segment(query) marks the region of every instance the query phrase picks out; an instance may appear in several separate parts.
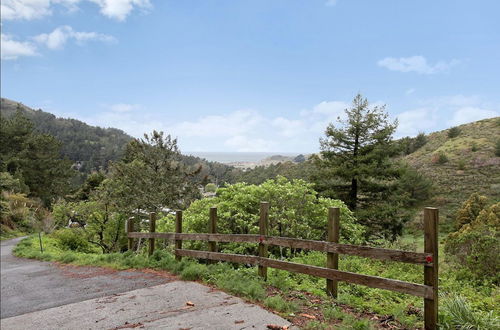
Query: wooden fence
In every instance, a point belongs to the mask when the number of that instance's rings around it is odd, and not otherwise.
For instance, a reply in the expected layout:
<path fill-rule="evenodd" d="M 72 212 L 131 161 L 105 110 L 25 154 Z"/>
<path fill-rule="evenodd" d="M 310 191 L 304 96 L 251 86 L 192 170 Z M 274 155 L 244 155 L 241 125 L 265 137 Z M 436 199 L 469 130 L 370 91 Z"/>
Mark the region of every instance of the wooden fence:
<path fill-rule="evenodd" d="M 329 208 L 328 213 L 327 241 L 317 241 L 291 238 L 268 236 L 269 203 L 263 201 L 260 206 L 259 234 L 217 234 L 217 208 L 211 207 L 209 214 L 209 233 L 182 233 L 182 211 L 176 211 L 175 233 L 155 233 L 156 216 L 153 212 L 150 216 L 150 232 L 135 232 L 132 219 L 127 222 L 127 233 L 129 241 L 129 249 L 132 249 L 134 238 L 149 238 L 149 255 L 154 252 L 155 239 L 166 239 L 175 241 L 175 254 L 177 260 L 187 257 L 206 259 L 210 262 L 221 261 L 258 265 L 258 275 L 267 279 L 267 268 L 270 267 L 325 278 L 327 291 L 332 297 L 337 298 L 339 280 L 354 284 L 364 285 L 369 287 L 390 290 L 424 298 L 424 319 L 425 329 L 437 329 L 438 306 L 438 208 L 424 208 L 424 249 L 423 253 L 338 243 L 339 237 L 340 208 Z M 424 284 L 419 284 L 338 270 L 338 254 L 358 256 L 382 260 L 388 260 L 423 265 L 424 269 Z M 298 249 L 304 249 L 325 252 L 327 259 L 327 268 L 295 263 L 268 258 L 267 247 L 270 245 Z M 229 242 L 252 243 L 258 244 L 258 256 L 231 254 L 217 252 L 217 242 Z M 181 248 L 183 240 L 192 240 L 207 241 L 209 251 L 189 250 Z"/>

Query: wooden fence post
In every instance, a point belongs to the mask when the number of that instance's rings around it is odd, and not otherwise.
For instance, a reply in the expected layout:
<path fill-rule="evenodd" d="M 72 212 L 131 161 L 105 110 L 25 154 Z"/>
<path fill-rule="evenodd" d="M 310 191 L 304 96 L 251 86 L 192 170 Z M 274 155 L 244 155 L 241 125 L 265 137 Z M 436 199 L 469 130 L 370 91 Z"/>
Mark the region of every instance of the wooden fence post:
<path fill-rule="evenodd" d="M 155 233 L 156 229 L 156 213 L 152 212 L 153 213 L 150 213 L 149 225 L 149 229 L 150 233 Z M 148 253 L 150 257 L 154 252 L 155 248 L 155 239 L 156 238 L 153 237 L 149 238 L 149 248 Z"/>
<path fill-rule="evenodd" d="M 176 233 L 182 233 L 182 210 L 181 212 L 180 210 L 176 212 L 176 216 L 175 229 Z M 177 240 L 176 238 L 175 243 L 175 249 L 182 249 L 182 240 Z M 176 260 L 179 261 L 180 261 L 182 257 L 177 255 L 176 256 Z"/>
<path fill-rule="evenodd" d="M 339 231 L 340 213 L 340 209 L 337 207 L 330 207 L 328 211 L 328 218 L 327 231 L 328 235 L 327 240 L 328 242 L 332 242 L 339 243 Z M 326 279 L 326 287 L 327 293 L 336 299 L 338 295 L 338 280 Z M 327 268 L 334 269 L 338 269 L 338 263 L 339 257 L 337 253 L 327 252 Z"/>
<path fill-rule="evenodd" d="M 425 329 L 437 329 L 438 317 L 438 226 L 439 216 L 438 209 L 428 207 L 424 209 L 424 252 L 432 254 L 432 259 L 428 261 L 433 263 L 424 266 L 424 284 L 433 287 L 433 292 L 432 290 L 433 298 L 431 299 L 424 298 L 424 319 Z"/>
<path fill-rule="evenodd" d="M 128 246 L 128 250 L 131 251 L 133 250 L 134 239 L 130 237 L 128 237 L 128 234 L 134 231 L 134 219 L 133 217 L 129 217 L 127 221 L 127 228 Z"/>
<path fill-rule="evenodd" d="M 260 207 L 259 231 L 260 236 L 261 234 L 260 241 L 258 250 L 259 252 L 259 257 L 267 258 L 268 254 L 267 245 L 263 244 L 264 236 L 268 235 L 268 228 L 269 206 L 269 202 L 261 202 Z M 267 267 L 259 265 L 258 268 L 258 274 L 267 281 Z"/>
<path fill-rule="evenodd" d="M 217 232 L 217 207 L 211 207 L 209 213 L 209 233 L 214 234 L 218 233 Z M 214 241 L 209 241 L 208 243 L 210 252 L 217 252 L 217 243 Z M 213 260 L 209 260 L 209 263 L 215 263 L 215 261 Z"/>

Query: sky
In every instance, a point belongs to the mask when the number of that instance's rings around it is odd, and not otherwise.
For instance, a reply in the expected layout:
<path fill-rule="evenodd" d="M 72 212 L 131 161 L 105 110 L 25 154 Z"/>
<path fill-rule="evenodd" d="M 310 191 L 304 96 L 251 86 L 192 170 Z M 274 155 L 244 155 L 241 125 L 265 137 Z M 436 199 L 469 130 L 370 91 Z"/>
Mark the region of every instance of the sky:
<path fill-rule="evenodd" d="M 157 129 L 176 137 L 182 152 L 216 151 L 317 152 L 327 124 L 340 118 L 357 93 L 361 93 L 373 105 L 384 106 L 391 118 L 400 121 L 395 138 L 440 130 L 464 123 L 500 115 L 500 1 L 445 0 L 441 1 L 346 0 L 1 0 L 1 95 L 36 109 L 40 108 L 59 116 L 79 119 L 93 125 L 119 128 L 136 137 Z"/>

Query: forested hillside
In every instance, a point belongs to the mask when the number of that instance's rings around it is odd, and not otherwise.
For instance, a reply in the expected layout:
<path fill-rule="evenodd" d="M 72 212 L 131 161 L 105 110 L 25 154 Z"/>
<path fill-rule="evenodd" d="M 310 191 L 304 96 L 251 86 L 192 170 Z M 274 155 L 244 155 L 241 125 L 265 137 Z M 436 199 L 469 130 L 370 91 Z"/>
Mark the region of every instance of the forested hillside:
<path fill-rule="evenodd" d="M 114 161 L 120 159 L 123 154 L 125 146 L 133 138 L 117 128 L 104 128 L 91 126 L 79 120 L 66 118 L 59 118 L 52 114 L 41 110 L 34 110 L 20 103 L 7 99 L 1 98 L 1 115 L 7 118 L 11 117 L 18 109 L 22 111 L 23 115 L 33 122 L 35 130 L 41 133 L 52 135 L 62 143 L 61 153 L 63 157 L 66 157 L 75 163 L 79 162 L 81 167 L 80 171 L 89 173 L 93 169 L 106 168 L 109 160 Z"/>
<path fill-rule="evenodd" d="M 61 142 L 61 156 L 70 160 L 76 164 L 75 168 L 85 174 L 101 169 L 107 169 L 110 161 L 118 161 L 123 156 L 126 146 L 133 138 L 121 130 L 114 128 L 104 128 L 89 125 L 79 120 L 68 118 L 61 118 L 40 109 L 35 111 L 19 102 L 1 98 L 1 116 L 7 119 L 13 116 L 18 110 L 33 123 L 34 129 L 40 133 L 52 135 Z M 218 182 L 233 181 L 232 167 L 221 163 L 207 161 L 198 157 L 180 155 L 185 164 L 193 167 L 202 166 L 200 175 L 205 177 L 209 181 Z"/>

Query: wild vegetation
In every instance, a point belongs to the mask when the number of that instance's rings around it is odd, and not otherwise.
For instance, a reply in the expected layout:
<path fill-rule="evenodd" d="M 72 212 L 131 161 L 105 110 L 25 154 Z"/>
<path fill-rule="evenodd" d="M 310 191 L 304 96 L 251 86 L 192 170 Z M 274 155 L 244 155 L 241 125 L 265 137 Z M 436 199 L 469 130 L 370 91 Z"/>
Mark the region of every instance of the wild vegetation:
<path fill-rule="evenodd" d="M 334 301 L 324 291 L 325 284 L 323 279 L 272 269 L 266 283 L 256 277 L 254 268 L 221 263 L 205 264 L 190 260 L 176 261 L 167 242 L 151 257 L 147 257 L 144 242 L 139 242 L 132 251 L 126 252 L 125 222 L 132 217 L 137 225 L 135 230 L 147 230 L 148 213 L 157 212 L 157 231 L 174 231 L 174 209 L 184 209 L 184 232 L 208 232 L 208 208 L 218 207 L 218 233 L 258 233 L 259 203 L 264 200 L 270 203 L 270 235 L 325 240 L 327 207 L 334 206 L 341 208 L 341 242 L 372 245 L 421 252 L 423 247 L 420 209 L 425 202 L 443 209 L 441 229 L 440 289 L 443 295 L 440 310 L 440 321 L 443 328 L 498 328 L 500 243 L 499 159 L 496 155 L 497 137 L 487 133 L 498 129 L 498 119 L 486 120 L 457 127 L 451 134 L 447 131 L 393 141 L 392 136 L 396 123 L 388 122 L 384 108 L 374 108 L 359 94 L 346 112 L 347 122 L 330 124 L 321 143 L 322 152 L 314 157 L 242 171 L 221 164 L 204 162 L 180 153 L 175 139 L 155 131 L 141 139 L 130 139 L 117 159 L 107 159 L 106 166 L 87 174 L 81 184 L 72 179 L 79 174 L 74 162 L 67 160 L 61 150 L 65 142 L 40 132 L 21 110 L 1 119 L 1 210 L 2 236 L 13 236 L 22 232 L 44 231 L 44 252 L 40 252 L 37 239 L 29 238 L 17 246 L 16 254 L 23 257 L 123 268 L 157 268 L 171 271 L 188 280 L 201 280 L 264 305 L 294 320 L 301 310 L 316 315 L 314 320 L 302 326 L 321 329 L 332 325 L 364 329 L 390 324 L 402 328 L 415 328 L 422 325 L 422 299 L 398 293 L 341 283 L 339 298 Z M 423 281 L 422 269 L 414 265 L 372 260 L 359 257 L 341 256 L 339 269 L 418 283 Z M 270 250 L 271 257 L 325 267 L 325 253 L 274 248 Z M 218 248 L 224 252 L 256 254 L 256 245 L 224 243 Z M 191 242 L 185 246 L 194 249 L 207 249 L 201 243 Z M 201 192 L 210 192 L 212 197 L 202 198 Z"/>

